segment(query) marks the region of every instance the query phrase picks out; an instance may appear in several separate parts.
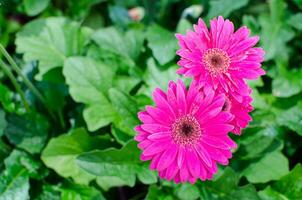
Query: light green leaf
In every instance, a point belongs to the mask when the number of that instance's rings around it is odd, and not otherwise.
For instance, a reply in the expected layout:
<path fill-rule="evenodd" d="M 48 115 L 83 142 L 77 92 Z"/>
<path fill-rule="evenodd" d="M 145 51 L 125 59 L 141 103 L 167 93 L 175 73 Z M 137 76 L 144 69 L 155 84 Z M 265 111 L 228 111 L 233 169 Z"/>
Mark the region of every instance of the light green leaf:
<path fill-rule="evenodd" d="M 8 115 L 7 118 L 8 124 L 4 131 L 5 134 L 11 143 L 31 153 L 38 153 L 41 151 L 45 144 L 48 136 L 49 124 L 45 117 L 37 113 L 32 112 L 31 114 L 26 114 L 22 116 L 17 115 L 13 114 Z"/>
<path fill-rule="evenodd" d="M 147 61 L 147 69 L 144 75 L 143 79 L 145 82 L 147 86 L 146 88 L 142 88 L 140 92 L 150 97 L 152 93 L 155 88 L 161 88 L 162 90 L 166 90 L 168 86 L 169 81 L 174 80 L 172 81 L 176 81 L 179 76 L 175 73 L 177 68 L 176 69 L 177 66 L 173 64 L 172 66 L 165 70 L 160 70 L 160 69 L 156 64 L 154 59 L 150 57 Z"/>
<path fill-rule="evenodd" d="M 133 184 L 133 183 L 126 180 L 124 180 L 116 176 L 98 176 L 96 180 L 97 184 L 104 190 L 107 191 L 111 188 L 113 187 L 126 186 L 132 186 Z"/>
<path fill-rule="evenodd" d="M 90 137 L 84 129 L 80 128 L 72 131 L 71 133 L 62 135 L 56 138 L 51 139 L 42 153 L 41 158 L 47 167 L 54 169 L 58 174 L 66 178 L 71 177 L 78 183 L 82 184 L 86 184 L 90 181 L 96 177 L 87 173 L 81 169 L 77 166 L 75 161 L 76 157 L 82 153 L 95 149 L 105 148 L 109 143 L 98 137 Z"/>
<path fill-rule="evenodd" d="M 293 30 L 286 24 L 285 25 L 284 13 L 286 5 L 283 0 L 269 0 L 270 12 L 270 16 L 264 14 L 259 17 L 259 21 L 261 28 L 261 38 L 260 42 L 262 46 L 266 52 L 265 57 L 267 61 L 274 58 L 285 60 L 288 58 L 288 53 L 289 47 L 285 44 L 293 38 L 295 34 Z"/>
<path fill-rule="evenodd" d="M 131 141 L 125 145 L 122 149 L 112 149 L 112 148 L 104 150 L 97 150 L 90 152 L 82 154 L 77 157 L 77 163 L 81 168 L 90 173 L 97 176 L 103 176 L 118 177 L 122 180 L 128 184 L 126 185 L 134 186 L 137 173 L 140 173 L 138 169 L 142 167 L 140 164 L 139 155 L 140 153 L 137 147 L 137 143 L 135 141 Z M 142 176 L 139 177 L 142 178 Z"/>
<path fill-rule="evenodd" d="M 91 187 L 83 185 L 79 185 L 68 183 L 69 184 L 64 184 L 64 185 L 60 187 L 61 195 L 61 200 L 105 200 L 105 199 L 101 192 L 93 187 Z"/>
<path fill-rule="evenodd" d="M 192 30 L 192 23 L 187 20 L 188 19 L 182 18 L 181 18 L 177 25 L 176 31 L 177 33 L 186 34 L 186 33 L 188 30 Z"/>
<path fill-rule="evenodd" d="M 279 71 L 278 75 L 274 77 L 272 84 L 272 92 L 274 96 L 281 97 L 289 97 L 293 95 L 297 94 L 302 91 L 302 79 L 301 81 L 302 74 L 302 70 L 300 69 L 296 70 L 292 70 L 290 71 L 285 69 L 285 67 L 282 67 Z"/>
<path fill-rule="evenodd" d="M 158 61 L 160 65 L 163 65 L 175 58 L 177 47 L 178 49 L 177 42 L 177 41 L 173 34 L 167 30 L 157 25 L 153 25 L 148 28 L 146 35 L 148 41 L 148 45 L 149 47 L 152 51 L 154 58 Z"/>
<path fill-rule="evenodd" d="M 296 131 L 298 134 L 302 136 L 302 102 L 299 102 L 297 105 L 285 111 L 279 115 L 277 119 L 279 124 L 288 127 L 292 130 Z"/>
<path fill-rule="evenodd" d="M 289 174 L 283 177 L 278 181 L 272 185 L 272 188 L 279 192 L 285 196 L 289 198 L 287 199 L 295 200 L 302 199 L 302 169 L 301 164 L 299 164 L 295 166 L 295 167 Z"/>
<path fill-rule="evenodd" d="M 30 16 L 34 16 L 42 12 L 49 4 L 50 0 L 23 0 L 23 2 L 26 14 Z"/>
<path fill-rule="evenodd" d="M 35 77 L 39 80 L 41 80 L 43 75 L 52 69 L 58 67 L 62 67 L 66 58 L 70 56 L 81 55 L 84 51 L 84 47 L 88 44 L 90 37 L 91 30 L 87 28 L 81 28 L 78 23 L 69 21 L 64 18 L 48 18 L 46 19 L 41 19 L 35 20 L 24 26 L 23 30 L 17 34 L 16 43 L 17 48 L 17 52 L 24 54 L 24 60 L 27 62 L 38 60 L 39 62 L 39 74 Z"/>
<path fill-rule="evenodd" d="M 136 102 L 128 95 L 116 89 L 113 88 L 109 90 L 109 97 L 116 111 L 119 115 L 119 116 L 114 122 L 118 128 L 122 130 L 126 133 L 133 136 L 135 135 L 134 128 L 138 123 L 139 125 L 139 121 L 137 118 L 137 111 L 138 113 Z"/>
<path fill-rule="evenodd" d="M 116 114 L 107 97 L 108 93 L 108 89 L 112 86 L 113 78 L 115 73 L 110 67 L 106 66 L 102 63 L 91 58 L 85 57 L 72 57 L 67 59 L 64 65 L 63 73 L 66 79 L 71 95 L 75 101 L 80 102 L 86 104 L 83 114 L 85 120 L 90 131 L 94 131 L 102 127 L 107 125 L 113 121 L 116 115 Z"/>
<path fill-rule="evenodd" d="M 200 195 L 198 188 L 196 185 L 194 185 L 186 183 L 187 184 L 181 184 L 179 188 L 178 186 L 175 190 L 176 195 L 179 199 L 186 200 L 193 200 L 197 199 Z"/>
<path fill-rule="evenodd" d="M 263 158 L 256 162 L 249 165 L 242 173 L 251 183 L 265 183 L 272 180 L 277 180 L 281 177 L 285 175 L 289 172 L 288 161 L 286 157 L 280 152 L 276 151 L 265 155 Z"/>
<path fill-rule="evenodd" d="M 294 28 L 299 29 L 297 30 L 302 30 L 302 14 L 301 12 L 294 15 L 291 15 L 288 21 L 289 26 L 290 25 Z"/>
<path fill-rule="evenodd" d="M 219 15 L 221 15 L 224 17 L 228 17 L 232 12 L 241 8 L 248 4 L 248 1 L 250 0 L 235 0 L 237 1 L 229 0 L 212 0 L 208 3 L 210 4 L 210 8 L 207 17 L 207 19 L 210 19 Z"/>

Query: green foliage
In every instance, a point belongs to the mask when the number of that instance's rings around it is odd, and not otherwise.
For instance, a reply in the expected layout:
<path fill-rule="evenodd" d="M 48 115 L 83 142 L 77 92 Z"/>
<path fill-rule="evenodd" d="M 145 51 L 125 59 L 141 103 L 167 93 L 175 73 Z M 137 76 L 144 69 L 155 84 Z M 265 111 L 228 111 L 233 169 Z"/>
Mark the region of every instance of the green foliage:
<path fill-rule="evenodd" d="M 0 41 L 14 59 L 24 75 L 44 97 L 40 98 L 20 75 L 14 71 L 14 75 L 24 94 L 30 110 L 25 109 L 20 96 L 4 72 L 0 71 L 0 200 L 102 200 L 109 199 L 186 200 L 302 200 L 302 169 L 301 165 L 302 133 L 302 56 L 300 52 L 302 47 L 302 0 L 275 0 L 263 1 L 241 0 L 211 0 L 207 1 L 187 0 L 132 1 L 114 0 L 110 1 L 102 0 L 55 1 L 45 0 L 0 0 Z M 263 47 L 266 53 L 263 65 L 267 75 L 258 80 L 248 82 L 253 89 L 253 105 L 255 109 L 252 113 L 253 120 L 240 137 L 232 136 L 238 145 L 228 167 L 220 166 L 219 171 L 212 181 L 199 181 L 195 184 L 176 184 L 158 179 L 157 173 L 149 169 L 149 163 L 140 161 L 140 152 L 133 138 L 135 134 L 134 127 L 139 124 L 137 112 L 152 103 L 152 91 L 158 87 L 166 91 L 169 81 L 183 78 L 176 74 L 178 58 L 175 54 L 178 48 L 175 32 L 184 33 L 192 28 L 200 16 L 209 24 L 208 20 L 220 15 L 233 21 L 236 28 L 244 25 L 251 29 L 251 35 L 260 35 L 259 47 Z M 7 59 L 0 53 L 0 58 L 11 67 Z M 132 14 L 139 14 L 143 19 L 136 17 Z"/>

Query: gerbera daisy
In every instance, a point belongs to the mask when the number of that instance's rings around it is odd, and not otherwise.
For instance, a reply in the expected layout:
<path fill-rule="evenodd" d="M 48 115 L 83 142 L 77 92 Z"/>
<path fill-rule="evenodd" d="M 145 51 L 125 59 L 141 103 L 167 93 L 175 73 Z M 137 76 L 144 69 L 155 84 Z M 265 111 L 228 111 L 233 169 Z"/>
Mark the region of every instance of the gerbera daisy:
<path fill-rule="evenodd" d="M 153 98 L 155 102 L 156 106 L 146 106 L 146 110 L 138 113 L 139 119 L 144 123 L 134 128 L 138 133 L 134 139 L 139 142 L 138 147 L 142 149 L 141 160 L 151 160 L 150 169 L 159 171 L 159 176 L 164 179 L 169 180 L 173 179 L 176 183 L 189 181 L 190 183 L 194 183 L 198 179 L 204 180 L 211 179 L 213 174 L 217 173 L 217 163 L 224 165 L 228 165 L 228 159 L 232 157 L 231 148 L 236 148 L 236 144 L 228 137 L 228 132 L 233 130 L 233 126 L 229 123 L 233 120 L 233 116 L 230 112 L 222 110 L 225 103 L 225 95 L 216 93 L 210 89 L 206 89 L 200 86 L 194 81 L 192 82 L 188 91 L 187 91 L 183 82 L 179 80 L 177 83 L 170 81 L 167 93 L 157 88 L 153 93 Z"/>
<path fill-rule="evenodd" d="M 249 37 L 251 31 L 245 26 L 240 28 L 234 32 L 234 24 L 228 20 L 224 20 L 220 15 L 217 20 L 216 18 L 210 21 L 210 31 L 207 27 L 203 20 L 199 19 L 198 24 L 194 26 L 194 31 L 188 31 L 186 35 L 176 34 L 176 36 L 179 41 L 180 48 L 176 53 L 182 58 L 177 64 L 182 67 L 177 72 L 187 77 L 193 77 L 198 80 L 203 85 L 208 85 L 215 89 L 219 88 L 223 89 L 225 93 L 229 93 L 240 102 L 242 102 L 242 96 L 249 96 L 249 88 L 243 79 L 256 79 L 260 76 L 265 74 L 265 72 L 261 67 L 261 63 L 264 59 L 264 52 L 262 48 L 254 47 L 259 40 L 258 36 Z"/>
<path fill-rule="evenodd" d="M 227 111 L 234 115 L 234 117 L 230 124 L 231 124 L 235 127 L 234 128 L 232 132 L 237 135 L 240 135 L 241 133 L 241 129 L 246 128 L 248 124 L 252 119 L 250 115 L 249 114 L 253 109 L 252 104 L 251 106 L 252 98 L 249 96 L 244 96 L 242 97 L 242 101 L 241 103 L 239 102 L 233 97 L 229 95 L 226 95 L 226 100 L 222 110 L 225 111 Z"/>

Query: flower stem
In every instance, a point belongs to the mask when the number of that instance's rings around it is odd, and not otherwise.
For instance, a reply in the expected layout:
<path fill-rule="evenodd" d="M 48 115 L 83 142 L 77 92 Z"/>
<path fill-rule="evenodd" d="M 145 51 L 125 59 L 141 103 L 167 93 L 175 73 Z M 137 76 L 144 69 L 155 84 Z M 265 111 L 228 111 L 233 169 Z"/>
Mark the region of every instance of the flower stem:
<path fill-rule="evenodd" d="M 28 102 L 26 100 L 25 95 L 17 81 L 13 74 L 7 65 L 1 60 L 0 61 L 0 65 L 3 71 L 8 77 L 12 83 L 15 88 L 17 92 L 20 96 L 25 108 L 27 112 L 30 112 L 30 110 Z"/>
<path fill-rule="evenodd" d="M 2 53 L 9 63 L 14 71 L 23 79 L 24 83 L 32 92 L 44 105 L 47 110 L 53 119 L 56 119 L 54 114 L 53 113 L 48 107 L 45 99 L 41 93 L 39 91 L 30 81 L 22 72 L 21 70 L 13 59 L 6 50 L 0 42 L 0 52 Z"/>

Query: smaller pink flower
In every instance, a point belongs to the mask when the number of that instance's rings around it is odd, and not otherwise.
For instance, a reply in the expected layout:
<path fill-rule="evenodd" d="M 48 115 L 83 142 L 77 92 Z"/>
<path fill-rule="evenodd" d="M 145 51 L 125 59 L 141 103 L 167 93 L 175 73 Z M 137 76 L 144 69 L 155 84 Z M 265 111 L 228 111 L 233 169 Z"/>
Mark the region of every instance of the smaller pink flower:
<path fill-rule="evenodd" d="M 216 17 L 210 21 L 210 27 L 209 31 L 203 20 L 199 19 L 198 24 L 194 26 L 194 31 L 188 31 L 186 35 L 176 34 L 180 48 L 177 53 L 181 58 L 178 64 L 181 68 L 177 72 L 187 77 L 193 77 L 203 85 L 212 87 L 214 90 L 218 89 L 222 90 L 237 99 L 237 101 L 242 102 L 242 96 L 249 96 L 249 88 L 243 79 L 256 79 L 265 74 L 265 72 L 261 67 L 261 63 L 264 59 L 264 52 L 262 48 L 254 47 L 260 38 L 257 36 L 250 37 L 250 30 L 244 26 L 235 31 L 233 23 L 229 20 L 225 20 L 220 15 L 217 20 Z"/>
<path fill-rule="evenodd" d="M 246 96 L 242 97 L 242 101 L 241 103 L 239 102 L 233 97 L 229 95 L 226 95 L 226 100 L 222 110 L 225 111 L 229 111 L 232 115 L 233 113 L 234 117 L 231 123 L 234 127 L 234 130 L 231 132 L 237 135 L 239 135 L 241 134 L 241 130 L 247 127 L 249 123 L 252 119 L 249 113 L 254 110 L 251 104 L 251 103 L 253 99 L 249 96 Z"/>
<path fill-rule="evenodd" d="M 156 106 L 146 106 L 146 110 L 138 113 L 138 117 L 143 123 L 135 128 L 137 134 L 134 139 L 139 142 L 138 146 L 142 151 L 141 160 L 146 161 L 151 159 L 150 169 L 158 171 L 160 177 L 167 180 L 173 180 L 177 183 L 182 182 L 187 182 L 194 183 L 197 179 L 206 180 L 210 180 L 217 171 L 217 163 L 228 166 L 229 160 L 232 156 L 231 149 L 236 147 L 236 143 L 229 138 L 228 133 L 235 128 L 231 124 L 234 116 L 228 111 L 222 111 L 225 104 L 225 95 L 216 93 L 212 90 L 199 86 L 194 80 L 187 91 L 183 83 L 180 79 L 177 83 L 170 82 L 166 93 L 159 89 L 155 89 L 153 96 Z"/>

